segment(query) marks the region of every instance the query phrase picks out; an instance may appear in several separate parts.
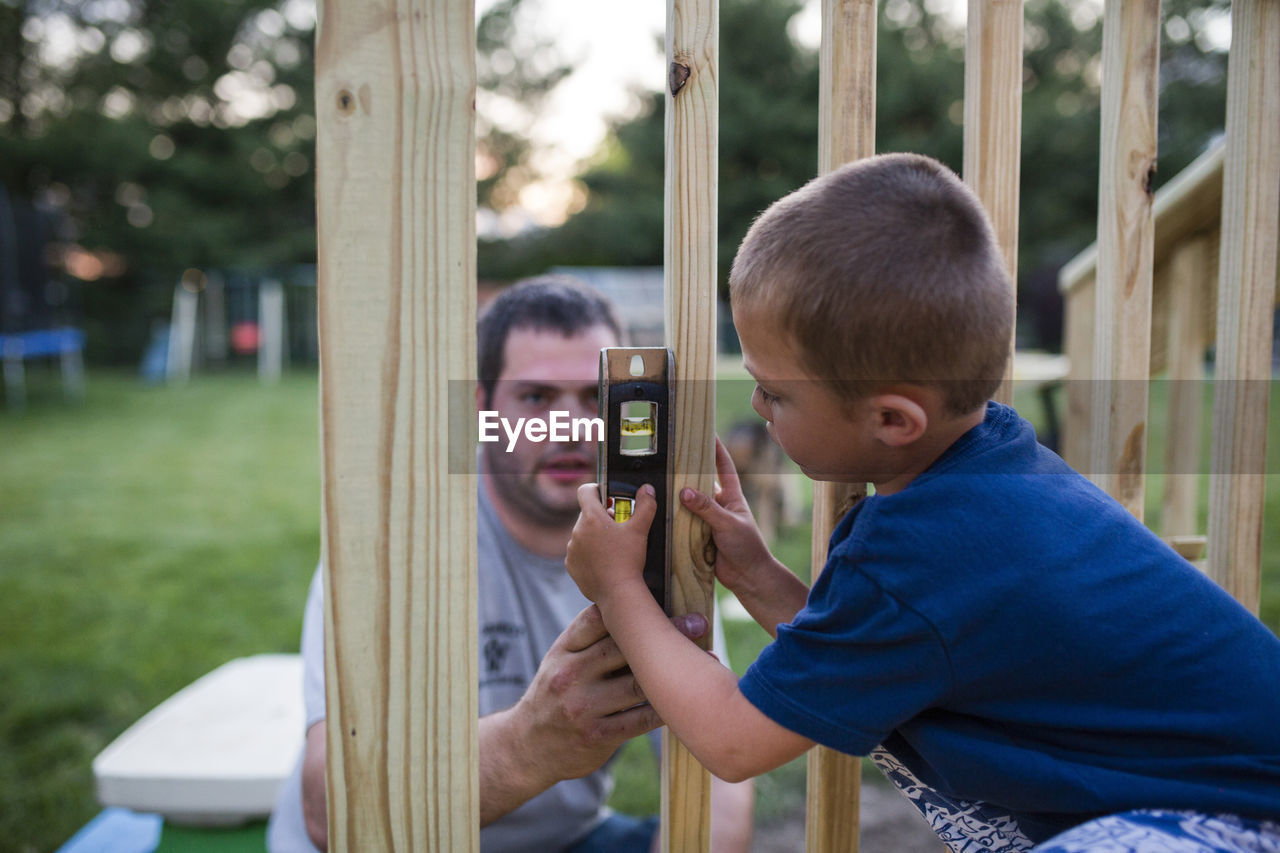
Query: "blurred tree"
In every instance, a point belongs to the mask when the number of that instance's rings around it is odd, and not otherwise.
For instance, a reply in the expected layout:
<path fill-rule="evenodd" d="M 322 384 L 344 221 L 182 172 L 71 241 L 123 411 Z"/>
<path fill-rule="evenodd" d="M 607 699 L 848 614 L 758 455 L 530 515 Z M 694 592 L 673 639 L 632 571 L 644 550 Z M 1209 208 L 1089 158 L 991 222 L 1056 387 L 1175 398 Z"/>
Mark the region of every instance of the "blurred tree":
<path fill-rule="evenodd" d="M 724 280 L 733 254 L 750 221 L 773 200 L 805 182 L 816 170 L 817 124 L 817 65 L 815 53 L 800 49 L 788 34 L 788 24 L 802 6 L 801 0 L 722 0 L 720 5 L 719 130 L 719 266 Z M 588 265 L 661 265 L 663 252 L 663 186 L 664 92 L 644 92 L 637 116 L 614 124 L 598 155 L 578 178 L 588 195 L 584 209 L 557 228 L 526 233 L 509 240 L 482 241 L 479 251 L 481 277 L 509 279 L 557 264 Z"/>
<path fill-rule="evenodd" d="M 1060 326 L 1054 270 L 1095 238 L 1098 178 L 1101 18 L 1098 6 L 1060 0 L 1031 0 L 1026 4 L 1020 243 L 1019 263 L 1028 313 L 1046 315 L 1026 330 L 1030 344 L 1053 346 Z M 787 26 L 802 5 L 796 0 L 721 0 L 719 277 L 724 284 L 735 249 L 753 218 L 773 200 L 808 180 L 816 170 L 817 122 L 817 54 L 795 43 Z M 662 257 L 662 184 L 663 94 L 650 92 L 639 115 L 615 125 L 597 159 L 578 177 L 588 196 L 584 208 L 559 228 L 528 232 L 512 240 L 481 242 L 481 275 L 507 279 L 555 265 L 661 264 Z M 958 172 L 962 167 L 964 26 L 942 12 L 951 6 L 931 0 L 886 0 L 881 4 L 877 64 L 877 151 L 916 151 L 939 158 Z M 1162 53 L 1159 184 L 1187 165 L 1220 131 L 1224 119 L 1226 54 L 1207 34 L 1227 8 L 1221 0 L 1167 0 Z"/>
<path fill-rule="evenodd" d="M 1055 282 L 1058 267 L 1096 239 L 1099 172 L 1102 20 L 1100 7 L 1057 0 L 1029 0 L 1027 12 L 1023 108 L 1020 285 L 1022 331 L 1028 344 L 1055 349 L 1061 344 L 1061 301 Z M 1225 120 L 1226 45 L 1212 37 L 1228 15 L 1228 6 L 1219 0 L 1164 0 L 1159 91 L 1158 138 L 1159 166 L 1153 186 L 1157 189 L 1179 172 L 1221 135 Z"/>
<path fill-rule="evenodd" d="M 95 361 L 130 362 L 139 357 L 153 319 L 167 316 L 173 287 L 184 268 L 264 267 L 315 262 L 313 1 L 297 0 L 0 0 L 0 182 L 12 193 L 61 214 L 64 227 L 52 254 L 71 278 L 81 280 L 90 355 Z M 480 205 L 497 209 L 513 204 L 522 185 L 534 178 L 526 123 L 567 70 L 550 41 L 531 38 L 518 24 L 523 0 L 498 0 L 478 23 Z"/>
<path fill-rule="evenodd" d="M 91 356 L 112 361 L 136 359 L 153 316 L 166 314 L 172 285 L 183 268 L 301 263 L 314 258 L 312 6 L 303 0 L 243 0 L 210 4 L 196 0 L 87 0 L 23 0 L 5 7 L 3 42 L 17 47 L 13 70 L 0 84 L 0 180 L 13 191 L 66 214 L 55 254 L 69 274 L 86 282 L 83 293 Z"/>
<path fill-rule="evenodd" d="M 551 92 L 572 70 L 550 38 L 527 26 L 522 16 L 536 13 L 536 3 L 527 5 L 521 0 L 499 0 L 484 12 L 477 26 L 477 181 L 478 203 L 482 211 L 498 215 L 517 206 L 521 189 L 537 178 L 538 172 L 533 162 L 536 149 L 530 138 L 533 127 Z"/>
<path fill-rule="evenodd" d="M 132 361 L 141 349 L 150 316 L 166 314 L 171 284 L 186 267 L 289 264 L 314 259 L 312 4 L 305 0 L 0 0 L 0 180 L 11 192 L 67 214 L 57 257 L 82 281 L 93 356 Z M 721 9 L 720 264 L 722 281 L 749 221 L 769 202 L 806 181 L 816 169 L 817 77 L 815 52 L 797 45 L 787 30 L 801 0 L 723 0 Z M 1027 0 L 1021 266 L 1026 273 L 1048 270 L 1092 239 L 1096 212 L 1100 20 L 1095 5 L 1057 0 Z M 586 205 L 560 228 L 527 232 L 509 241 L 482 240 L 479 266 L 484 277 L 510 278 L 555 264 L 660 264 L 662 253 L 662 95 L 650 92 L 637 116 L 615 124 L 599 154 L 579 177 Z M 480 210 L 497 215 L 517 207 L 522 188 L 537 178 L 535 145 L 528 138 L 548 94 L 569 71 L 553 40 L 529 25 L 532 1 L 496 0 L 479 22 L 478 166 Z M 963 106 L 963 32 L 936 0 L 885 0 L 880 7 L 877 149 L 922 151 L 960 168 Z M 1161 165 L 1158 182 L 1176 174 L 1222 126 L 1226 54 L 1209 36 L 1226 14 L 1223 0 L 1167 0 L 1161 93 Z M 148 277 L 165 286 L 146 289 Z"/>

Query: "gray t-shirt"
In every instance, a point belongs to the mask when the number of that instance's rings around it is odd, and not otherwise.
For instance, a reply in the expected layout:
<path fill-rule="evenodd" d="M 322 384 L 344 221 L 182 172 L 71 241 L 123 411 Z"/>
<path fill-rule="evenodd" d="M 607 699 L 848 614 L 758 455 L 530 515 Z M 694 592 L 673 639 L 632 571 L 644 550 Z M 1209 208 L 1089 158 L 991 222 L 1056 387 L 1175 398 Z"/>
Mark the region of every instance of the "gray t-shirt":
<path fill-rule="evenodd" d="M 481 482 L 478 519 L 478 558 L 479 714 L 483 716 L 512 706 L 523 696 L 545 654 L 570 621 L 591 602 L 582 595 L 564 567 L 564 559 L 535 556 L 514 541 L 498 519 Z M 560 782 L 481 830 L 481 848 L 487 853 L 502 851 L 553 851 L 563 849 L 586 835 L 606 814 L 602 808 L 612 788 L 611 774 L 603 767 L 585 777 Z"/>
<path fill-rule="evenodd" d="M 545 558 L 531 553 L 514 541 L 497 517 L 482 483 L 478 491 L 478 557 L 479 712 L 481 717 L 512 706 L 523 695 L 548 649 L 573 618 L 589 604 L 566 572 L 562 558 Z M 562 781 L 481 830 L 481 847 L 484 853 L 561 850 L 582 838 L 609 813 L 604 804 L 613 786 L 607 766 L 583 778 Z M 323 609 L 322 570 L 318 567 L 311 583 L 303 622 L 304 696 L 307 728 L 325 717 Z M 283 786 L 268 828 L 267 846 L 270 853 L 316 853 L 307 836 L 301 810 L 301 762 Z M 720 627 L 717 621 L 713 644 L 722 661 L 727 661 Z"/>

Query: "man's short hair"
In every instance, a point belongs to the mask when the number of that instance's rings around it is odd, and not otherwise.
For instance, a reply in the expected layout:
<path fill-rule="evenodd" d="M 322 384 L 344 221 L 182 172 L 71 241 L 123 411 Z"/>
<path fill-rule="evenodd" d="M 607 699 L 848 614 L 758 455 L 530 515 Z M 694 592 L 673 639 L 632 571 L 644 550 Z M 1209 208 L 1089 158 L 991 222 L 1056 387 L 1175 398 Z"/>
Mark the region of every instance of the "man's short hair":
<path fill-rule="evenodd" d="M 892 381 L 938 386 L 948 410 L 958 415 L 974 411 L 992 395 L 1003 377 L 1009 352 L 1014 310 L 1013 289 L 983 205 L 951 170 L 929 157 L 895 153 L 857 161 L 816 179 L 770 206 L 752 225 L 735 258 L 729 282 L 733 309 L 764 309 L 776 318 L 810 374 L 830 384 L 844 399 L 857 399 Z"/>
<path fill-rule="evenodd" d="M 543 275 L 522 280 L 503 291 L 488 305 L 479 318 L 477 338 L 479 379 L 486 402 L 492 399 L 494 385 L 504 369 L 505 343 L 513 330 L 526 328 L 557 332 L 568 338 L 594 326 L 606 326 L 621 343 L 622 333 L 611 303 L 603 294 L 572 277 L 563 275 Z"/>

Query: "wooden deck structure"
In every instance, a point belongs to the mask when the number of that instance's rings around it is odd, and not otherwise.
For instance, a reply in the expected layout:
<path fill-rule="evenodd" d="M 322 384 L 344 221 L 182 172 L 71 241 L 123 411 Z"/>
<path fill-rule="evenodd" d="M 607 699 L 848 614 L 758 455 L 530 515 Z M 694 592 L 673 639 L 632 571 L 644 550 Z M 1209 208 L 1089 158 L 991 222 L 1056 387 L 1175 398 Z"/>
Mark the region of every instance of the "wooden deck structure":
<path fill-rule="evenodd" d="M 474 458 L 448 444 L 470 421 L 467 387 L 475 376 L 474 11 L 472 0 L 321 0 L 317 33 L 319 287 L 326 597 L 330 846 L 336 851 L 462 851 L 478 849 Z M 1102 178 L 1089 377 L 1139 380 L 1107 384 L 1094 404 L 1092 462 L 1119 499 L 1141 512 L 1154 248 L 1160 241 L 1148 185 L 1154 160 L 1159 0 L 1108 0 L 1104 17 Z M 1280 0 L 1235 0 L 1226 139 L 1217 333 L 1219 379 L 1269 379 L 1270 309 L 1274 299 L 1280 148 Z M 667 332 L 680 379 L 714 377 L 717 0 L 667 0 Z M 966 77 L 965 177 L 989 208 L 1010 269 L 1016 260 L 1022 30 L 1022 5 L 1012 0 L 970 0 Z M 821 169 L 873 151 L 876 5 L 872 0 L 823 0 Z M 1231 566 L 1227 587 L 1256 609 L 1261 474 L 1235 473 L 1214 481 L 1216 514 L 1209 533 L 1209 568 Z M 857 850 L 857 762 L 819 751 L 810 775 L 809 850 Z M 706 773 L 677 745 L 668 743 L 663 763 L 663 843 L 666 850 L 706 850 L 709 812 Z M 1221 393 L 1215 415 L 1214 471 L 1236 471 L 1264 453 L 1266 397 L 1249 380 Z M 702 556 L 706 533 L 685 518 L 677 522 L 673 551 L 679 607 L 706 611 L 710 604 L 710 575 Z M 713 407 L 708 389 L 683 399 L 676 440 L 680 470 L 711 472 Z M 823 486 L 814 510 L 814 542 L 822 545 L 844 495 Z M 1181 254 L 1180 269 L 1197 271 L 1213 253 L 1203 245 L 1200 254 Z M 1077 312 L 1072 334 L 1085 334 Z"/>

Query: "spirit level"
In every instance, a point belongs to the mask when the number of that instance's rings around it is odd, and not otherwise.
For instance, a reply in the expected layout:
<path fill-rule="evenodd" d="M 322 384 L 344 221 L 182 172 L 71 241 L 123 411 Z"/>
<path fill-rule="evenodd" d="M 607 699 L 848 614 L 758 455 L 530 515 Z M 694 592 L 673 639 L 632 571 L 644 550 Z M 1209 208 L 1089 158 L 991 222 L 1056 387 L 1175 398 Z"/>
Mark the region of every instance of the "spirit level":
<path fill-rule="evenodd" d="M 605 505 L 612 501 L 615 521 L 624 522 L 630 517 L 636 493 L 646 482 L 654 487 L 657 501 L 656 514 L 648 536 L 644 574 L 646 583 L 656 599 L 668 613 L 669 548 L 672 513 L 669 484 L 670 438 L 673 432 L 673 414 L 671 381 L 674 376 L 673 356 L 668 349 L 660 347 L 610 347 L 601 350 L 599 381 L 599 415 L 604 423 L 604 439 L 598 449 L 598 480 Z"/>

